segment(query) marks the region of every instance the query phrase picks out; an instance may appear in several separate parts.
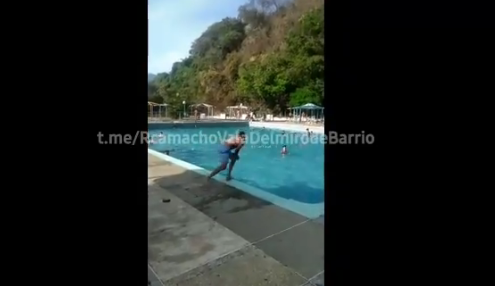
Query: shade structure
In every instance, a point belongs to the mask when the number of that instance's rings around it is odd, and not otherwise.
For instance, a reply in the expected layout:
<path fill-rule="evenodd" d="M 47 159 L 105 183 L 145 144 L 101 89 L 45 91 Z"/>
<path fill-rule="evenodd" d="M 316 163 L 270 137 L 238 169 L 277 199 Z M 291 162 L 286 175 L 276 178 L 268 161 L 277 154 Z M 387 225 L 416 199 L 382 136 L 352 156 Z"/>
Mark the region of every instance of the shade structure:
<path fill-rule="evenodd" d="M 234 106 L 228 106 L 227 108 L 229 116 L 229 117 L 233 117 L 232 115 L 233 111 L 235 115 L 235 112 L 239 111 L 240 115 L 242 113 L 247 113 L 247 112 L 249 109 L 250 108 L 241 104 L 238 105 Z M 235 117 L 237 117 L 236 115 Z"/>
<path fill-rule="evenodd" d="M 308 103 L 301 106 L 290 108 L 292 109 L 309 110 L 321 110 L 325 108 L 320 106 L 319 106 L 312 103 Z"/>
<path fill-rule="evenodd" d="M 190 109 L 206 109 L 206 116 L 213 116 L 213 112 L 214 106 L 209 104 L 203 103 L 197 103 L 199 104 L 194 104 L 189 106 Z"/>
<path fill-rule="evenodd" d="M 153 102 L 148 101 L 148 105 L 150 109 L 149 116 L 150 117 L 157 117 L 162 118 L 160 117 L 167 117 L 167 111 L 168 104 L 164 103 L 161 104 Z M 165 116 L 163 116 L 162 110 L 163 112 L 164 110 Z M 158 109 L 157 110 L 157 111 L 154 110 Z"/>
<path fill-rule="evenodd" d="M 293 117 L 295 121 L 309 121 L 307 120 L 312 121 L 318 122 L 322 120 L 323 120 L 323 113 L 324 107 L 319 106 L 312 103 L 308 103 L 301 106 L 290 108 L 293 112 Z"/>

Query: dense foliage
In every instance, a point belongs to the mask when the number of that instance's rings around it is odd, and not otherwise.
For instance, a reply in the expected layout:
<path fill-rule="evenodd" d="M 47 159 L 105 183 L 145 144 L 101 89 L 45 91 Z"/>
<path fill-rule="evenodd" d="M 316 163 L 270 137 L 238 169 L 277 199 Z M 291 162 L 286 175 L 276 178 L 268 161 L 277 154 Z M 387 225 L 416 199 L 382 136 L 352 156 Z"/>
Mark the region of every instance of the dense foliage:
<path fill-rule="evenodd" d="M 268 110 L 276 114 L 283 113 L 288 107 L 309 103 L 322 104 L 324 68 L 323 49 L 324 41 L 323 0 L 252 0 L 239 8 L 238 18 L 226 18 L 208 27 L 204 33 L 192 43 L 188 58 L 174 64 L 170 72 L 159 74 L 150 81 L 148 88 L 148 100 L 159 103 L 166 102 L 172 106 L 171 114 L 182 111 L 182 101 L 189 103 L 210 103 L 221 109 L 227 106 L 242 103 L 258 109 Z"/>

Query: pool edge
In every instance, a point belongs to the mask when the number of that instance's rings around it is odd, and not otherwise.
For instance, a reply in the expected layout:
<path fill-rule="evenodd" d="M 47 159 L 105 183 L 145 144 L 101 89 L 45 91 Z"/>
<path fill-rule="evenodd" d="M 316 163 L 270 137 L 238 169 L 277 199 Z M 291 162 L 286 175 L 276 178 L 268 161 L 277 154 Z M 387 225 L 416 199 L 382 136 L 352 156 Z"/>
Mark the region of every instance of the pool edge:
<path fill-rule="evenodd" d="M 305 133 L 307 128 L 317 134 L 323 134 L 325 129 L 321 126 L 302 125 L 296 124 L 284 124 L 273 122 L 249 122 L 249 127 L 258 128 L 265 128 L 275 130 L 283 130 L 297 132 L 301 132 Z"/>
<path fill-rule="evenodd" d="M 213 179 L 230 186 L 273 204 L 303 216 L 309 219 L 314 219 L 324 215 L 324 203 L 314 204 L 308 204 L 282 198 L 255 187 L 243 183 L 234 179 L 230 181 L 225 181 L 225 177 L 219 174 Z M 151 149 L 148 149 L 148 153 L 158 158 L 169 162 L 179 166 L 187 170 L 189 170 L 205 176 L 209 175 L 210 171 L 201 167 L 167 155 Z M 218 178 L 224 178 L 222 180 Z"/>

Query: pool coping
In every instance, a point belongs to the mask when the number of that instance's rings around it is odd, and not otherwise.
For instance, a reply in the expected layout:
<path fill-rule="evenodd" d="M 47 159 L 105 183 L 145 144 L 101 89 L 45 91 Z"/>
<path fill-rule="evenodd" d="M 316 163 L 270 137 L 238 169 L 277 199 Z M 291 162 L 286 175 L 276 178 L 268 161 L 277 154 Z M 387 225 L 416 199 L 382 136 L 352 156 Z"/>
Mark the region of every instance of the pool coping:
<path fill-rule="evenodd" d="M 236 180 L 226 181 L 224 175 L 219 174 L 213 178 L 213 179 L 235 188 L 280 207 L 298 214 L 310 219 L 316 219 L 324 214 L 324 203 L 312 204 L 303 203 L 287 199 L 274 195 L 263 190 L 246 184 Z M 187 162 L 162 153 L 148 148 L 148 153 L 158 158 L 169 162 L 179 166 L 187 170 L 189 170 L 204 176 L 208 176 L 211 171 L 193 164 Z"/>
<path fill-rule="evenodd" d="M 284 123 L 270 122 L 249 122 L 249 127 L 258 128 L 263 128 L 288 131 L 301 132 L 306 133 L 306 129 L 310 129 L 312 131 L 317 134 L 323 134 L 324 132 L 324 127 L 322 126 L 303 125 L 299 124 Z"/>

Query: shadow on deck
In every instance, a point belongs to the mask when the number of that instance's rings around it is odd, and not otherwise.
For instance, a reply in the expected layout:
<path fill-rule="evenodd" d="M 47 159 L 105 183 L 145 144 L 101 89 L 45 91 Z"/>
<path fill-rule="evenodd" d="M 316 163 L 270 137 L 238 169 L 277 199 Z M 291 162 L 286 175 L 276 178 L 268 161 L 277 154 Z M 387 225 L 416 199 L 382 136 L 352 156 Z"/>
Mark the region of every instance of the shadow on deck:
<path fill-rule="evenodd" d="M 218 239 L 226 249 L 219 245 L 214 247 L 231 253 L 214 261 L 169 280 L 165 285 L 199 285 L 192 282 L 199 275 L 212 275 L 209 279 L 216 285 L 256 285 L 251 283 L 262 283 L 257 285 L 282 285 L 286 286 L 313 285 L 323 285 L 323 223 L 321 219 L 311 220 L 262 200 L 217 181 L 206 182 L 205 177 L 149 155 L 148 179 L 154 184 L 154 190 L 149 192 L 150 207 L 151 217 L 163 215 L 163 204 L 160 200 L 166 195 L 183 203 L 181 208 L 183 215 L 185 209 L 190 206 L 203 215 L 203 223 L 198 223 L 197 233 L 207 231 L 214 236 L 211 240 Z M 253 272 L 247 271 L 254 277 L 245 277 L 225 263 L 221 260 L 234 261 L 238 268 L 245 272 L 245 261 L 250 261 L 248 265 L 267 263 L 275 276 L 271 276 L 265 273 L 268 269 L 254 269 Z M 225 231 L 218 230 L 216 235 L 214 229 L 215 223 L 226 228 L 233 234 L 225 235 Z M 176 231 L 184 228 L 180 224 L 188 225 L 188 221 L 182 216 L 182 222 L 175 222 Z M 155 261 L 171 258 L 155 257 L 151 254 L 151 264 L 160 264 L 164 261 Z M 164 232 L 164 227 L 155 225 L 151 229 Z M 167 213 L 169 224 L 174 222 L 169 221 L 178 214 Z M 200 246 L 197 253 L 212 251 Z M 217 277 L 212 274 L 221 270 L 226 272 Z M 237 273 L 236 282 L 227 273 Z M 280 264 L 270 261 L 261 261 L 260 259 L 273 259 Z M 280 269 L 281 265 L 286 266 L 290 271 Z M 161 243 L 153 237 L 155 245 Z M 172 250 L 166 255 L 170 257 Z M 161 239 L 168 239 L 164 235 Z M 205 267 L 210 270 L 205 272 Z"/>

